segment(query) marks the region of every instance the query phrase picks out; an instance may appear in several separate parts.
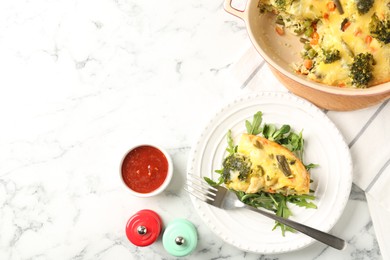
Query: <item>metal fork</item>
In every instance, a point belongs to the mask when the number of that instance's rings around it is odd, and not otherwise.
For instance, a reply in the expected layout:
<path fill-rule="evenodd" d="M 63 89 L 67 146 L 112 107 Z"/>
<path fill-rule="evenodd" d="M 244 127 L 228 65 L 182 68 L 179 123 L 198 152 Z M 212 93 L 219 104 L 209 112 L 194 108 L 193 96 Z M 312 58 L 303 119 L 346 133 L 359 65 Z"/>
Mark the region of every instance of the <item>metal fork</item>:
<path fill-rule="evenodd" d="M 235 193 L 230 191 L 224 187 L 220 186 L 215 187 L 211 186 L 198 176 L 192 174 L 188 174 L 187 183 L 187 188 L 184 189 L 195 197 L 215 207 L 227 210 L 238 208 L 245 208 L 261 214 L 290 227 L 323 243 L 339 250 L 345 249 L 346 245 L 345 241 L 335 236 L 285 218 L 276 215 L 266 211 L 245 204 L 238 199 Z"/>

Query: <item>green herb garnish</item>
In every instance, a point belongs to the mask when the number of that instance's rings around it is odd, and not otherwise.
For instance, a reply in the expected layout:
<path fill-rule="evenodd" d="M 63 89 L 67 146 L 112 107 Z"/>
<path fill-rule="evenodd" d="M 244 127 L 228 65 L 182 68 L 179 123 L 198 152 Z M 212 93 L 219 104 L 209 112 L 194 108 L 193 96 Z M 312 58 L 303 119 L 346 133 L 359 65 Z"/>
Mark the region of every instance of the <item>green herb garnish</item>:
<path fill-rule="evenodd" d="M 260 133 L 261 133 L 262 130 L 260 126 L 262 121 L 262 112 L 259 111 L 254 115 L 252 123 L 249 121 L 247 119 L 245 123 L 247 131 L 248 134 L 257 135 Z"/>
<path fill-rule="evenodd" d="M 229 130 L 226 137 L 227 137 L 228 148 L 227 146 L 226 151 L 230 154 L 234 154 L 236 152 L 237 148 L 238 147 L 234 145 L 234 143 L 233 139 L 231 135 L 231 130 Z"/>

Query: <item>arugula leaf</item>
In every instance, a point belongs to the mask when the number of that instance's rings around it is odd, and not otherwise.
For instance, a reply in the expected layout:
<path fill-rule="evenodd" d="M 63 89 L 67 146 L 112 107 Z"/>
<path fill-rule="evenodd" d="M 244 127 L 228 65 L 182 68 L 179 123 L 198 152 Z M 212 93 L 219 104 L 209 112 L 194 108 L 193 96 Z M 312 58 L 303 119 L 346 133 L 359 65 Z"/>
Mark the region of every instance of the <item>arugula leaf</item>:
<path fill-rule="evenodd" d="M 303 160 L 304 140 L 302 136 L 302 130 L 299 134 L 293 133 L 295 132 L 290 132 L 288 136 L 284 139 L 279 143 L 291 151 L 294 152 L 297 157 L 302 161 L 304 161 Z"/>
<path fill-rule="evenodd" d="M 223 178 L 219 177 L 219 181 L 217 182 L 214 181 L 208 177 L 204 177 L 204 180 L 211 186 L 215 186 L 213 187 L 221 185 L 223 182 Z"/>
<path fill-rule="evenodd" d="M 318 164 L 308 163 L 310 164 L 305 164 L 305 167 L 308 172 L 309 170 L 315 168 L 319 166 Z"/>
<path fill-rule="evenodd" d="M 271 140 L 272 135 L 275 133 L 276 129 L 275 125 L 271 124 L 264 124 L 263 130 L 262 133 L 263 136 L 268 139 Z"/>
<path fill-rule="evenodd" d="M 317 207 L 313 202 L 309 202 L 306 200 L 314 200 L 316 196 L 308 194 L 304 194 L 302 195 L 293 195 L 287 196 L 287 201 L 301 207 L 309 208 L 313 208 L 316 209 Z"/>
<path fill-rule="evenodd" d="M 280 223 L 281 222 L 277 222 L 272 230 L 274 230 L 278 227 L 280 227 L 282 232 L 282 235 L 285 236 L 286 231 L 293 232 L 291 233 L 296 233 L 296 230 L 290 227 Z"/>
<path fill-rule="evenodd" d="M 240 192 L 236 192 L 238 197 L 242 202 L 246 204 L 257 208 L 260 207 L 270 210 L 275 211 L 275 206 L 274 201 L 268 194 L 263 192 L 246 194 L 245 192 L 239 191 Z"/>
<path fill-rule="evenodd" d="M 248 134 L 257 135 L 260 133 L 261 133 L 261 127 L 260 127 L 262 120 L 262 113 L 263 112 L 259 111 L 253 116 L 253 119 L 252 124 L 250 121 L 246 120 L 245 123 L 247 131 Z"/>
<path fill-rule="evenodd" d="M 265 124 L 262 132 L 263 136 L 271 141 L 274 141 L 278 143 L 285 138 L 285 134 L 289 133 L 291 129 L 292 128 L 288 125 L 284 125 L 279 129 L 273 124 Z"/>
<path fill-rule="evenodd" d="M 272 135 L 272 139 L 276 141 L 282 139 L 284 135 L 285 134 L 289 133 L 291 128 L 289 125 L 283 125 L 279 130 L 275 131 Z"/>
<path fill-rule="evenodd" d="M 302 207 L 309 208 L 317 209 L 317 206 L 312 202 L 308 202 L 308 201 L 304 199 L 302 199 L 292 202 L 293 203 L 298 206 Z"/>
<path fill-rule="evenodd" d="M 290 210 L 287 205 L 287 197 L 279 194 L 274 194 L 277 195 L 278 195 L 278 199 L 279 201 L 278 206 L 276 211 L 276 215 L 277 215 L 284 218 L 290 218 L 288 217 L 292 216 L 292 212 Z M 282 232 L 282 235 L 285 236 L 285 232 L 287 231 L 294 232 L 296 231 L 292 228 L 280 223 L 281 222 L 276 222 L 276 223 L 273 229 L 274 230 L 278 227 L 280 227 Z"/>
<path fill-rule="evenodd" d="M 301 207 L 310 208 L 318 208 L 313 202 L 309 202 L 308 200 L 314 200 L 315 196 L 310 194 L 298 195 L 291 195 L 285 196 L 281 194 L 276 193 L 274 194 L 261 191 L 257 193 L 251 194 L 247 194 L 241 191 L 236 191 L 238 198 L 244 203 L 251 206 L 264 208 L 272 211 L 277 215 L 286 218 L 292 216 L 292 213 L 288 206 L 288 203 L 291 203 Z M 279 227 L 282 232 L 283 237 L 286 231 L 295 232 L 293 228 L 288 227 L 276 221 L 273 230 Z"/>
<path fill-rule="evenodd" d="M 231 130 L 229 130 L 226 137 L 227 137 L 228 148 L 227 146 L 226 150 L 230 155 L 235 153 L 236 152 L 236 148 L 237 148 L 234 144 L 233 139 L 231 134 Z"/>

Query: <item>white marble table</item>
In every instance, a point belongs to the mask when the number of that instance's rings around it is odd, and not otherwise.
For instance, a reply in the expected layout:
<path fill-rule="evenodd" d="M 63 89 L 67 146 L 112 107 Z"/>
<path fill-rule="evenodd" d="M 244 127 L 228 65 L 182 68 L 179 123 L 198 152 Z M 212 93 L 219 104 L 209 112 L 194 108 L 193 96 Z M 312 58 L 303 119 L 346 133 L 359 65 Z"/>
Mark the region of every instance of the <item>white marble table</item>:
<path fill-rule="evenodd" d="M 149 208 L 159 213 L 165 225 L 175 218 L 186 218 L 196 225 L 199 236 L 199 243 L 196 251 L 186 259 L 382 259 L 363 191 L 354 185 L 345 211 L 331 232 L 347 240 L 350 246 L 344 251 L 338 251 L 318 243 L 293 253 L 276 255 L 260 255 L 243 252 L 225 243 L 203 224 L 193 208 L 188 195 L 182 189 L 185 182 L 187 160 L 191 146 L 205 124 L 221 106 L 241 94 L 263 90 L 287 91 L 276 80 L 259 58 L 257 69 L 246 75 L 235 75 L 236 64 L 250 46 L 243 23 L 223 11 L 222 1 L 202 0 L 198 1 L 68 0 L 5 0 L 0 2 L 0 75 L 0 259 L 175 259 L 166 253 L 160 240 L 148 247 L 138 248 L 128 242 L 124 232 L 125 225 L 129 217 L 140 209 Z M 160 144 L 168 150 L 174 161 L 174 178 L 166 191 L 157 197 L 145 199 L 132 197 L 121 184 L 119 177 L 119 164 L 123 155 L 131 145 L 144 142 Z M 348 140 L 354 160 L 366 154 L 359 148 L 359 138 L 367 133 L 370 126 L 385 118 L 384 111 L 390 112 L 389 104 L 385 103 L 356 112 L 326 112 Z M 360 127 L 348 128 L 348 119 Z"/>

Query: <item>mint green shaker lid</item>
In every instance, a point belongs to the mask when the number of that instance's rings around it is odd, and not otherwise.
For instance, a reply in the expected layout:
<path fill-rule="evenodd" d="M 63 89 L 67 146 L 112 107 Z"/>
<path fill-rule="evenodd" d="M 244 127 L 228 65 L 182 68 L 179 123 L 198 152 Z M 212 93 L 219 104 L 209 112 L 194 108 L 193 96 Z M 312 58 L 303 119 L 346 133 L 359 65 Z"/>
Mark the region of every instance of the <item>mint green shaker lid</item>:
<path fill-rule="evenodd" d="M 196 248 L 197 244 L 197 232 L 195 227 L 190 221 L 183 219 L 175 219 L 167 226 L 164 232 L 162 240 L 165 250 L 170 254 L 174 256 L 185 256 L 189 254 Z"/>

